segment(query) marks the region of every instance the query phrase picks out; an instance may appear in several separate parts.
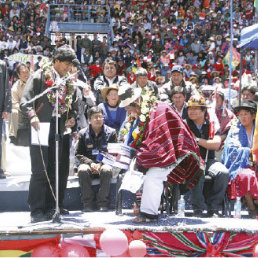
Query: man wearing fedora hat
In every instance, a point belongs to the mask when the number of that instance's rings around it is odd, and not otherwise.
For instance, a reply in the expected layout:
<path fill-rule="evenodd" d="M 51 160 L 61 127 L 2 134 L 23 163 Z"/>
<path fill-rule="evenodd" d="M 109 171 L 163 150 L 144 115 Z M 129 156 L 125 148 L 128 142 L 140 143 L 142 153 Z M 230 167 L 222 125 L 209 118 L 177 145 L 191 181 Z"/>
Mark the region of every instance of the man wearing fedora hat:
<path fill-rule="evenodd" d="M 160 102 L 149 92 L 142 92 L 141 88 L 133 88 L 128 85 L 119 88 L 120 106 L 125 107 L 131 117 L 135 118 L 128 120 L 129 126 L 126 130 L 127 136 L 125 143 L 131 147 L 136 148 L 136 160 L 138 165 L 146 171 L 147 170 L 143 186 L 143 192 L 142 196 L 139 216 L 135 218 L 134 223 L 156 221 L 158 217 L 158 209 L 160 204 L 161 196 L 163 189 L 163 182 L 167 181 L 174 184 L 180 184 L 184 183 L 189 189 L 196 185 L 201 174 L 199 168 L 201 165 L 201 160 L 199 157 L 199 149 L 190 131 L 180 116 L 171 106 L 166 103 Z"/>
<path fill-rule="evenodd" d="M 132 87 L 138 88 L 140 87 L 141 89 L 150 91 L 154 92 L 154 95 L 157 96 L 158 96 L 158 90 L 157 86 L 155 82 L 151 81 L 148 80 L 147 75 L 148 75 L 147 70 L 141 67 L 137 69 L 135 74 L 136 76 L 136 80 L 132 85 Z"/>
<path fill-rule="evenodd" d="M 169 103 L 171 103 L 171 95 L 172 89 L 176 86 L 180 86 L 185 88 L 186 90 L 187 96 L 187 100 L 189 99 L 191 95 L 195 94 L 199 94 L 198 93 L 197 89 L 193 86 L 191 82 L 187 81 L 187 82 L 184 81 L 183 76 L 183 67 L 180 65 L 174 65 L 172 69 L 172 73 L 171 80 L 163 85 L 160 89 L 159 96 L 160 100 Z"/>
<path fill-rule="evenodd" d="M 226 167 L 215 159 L 215 152 L 219 147 L 221 143 L 221 138 L 218 131 L 213 133 L 215 134 L 213 137 L 211 130 L 211 123 L 207 116 L 207 108 L 204 96 L 197 96 L 193 95 L 187 102 L 188 106 L 188 117 L 186 120 L 187 124 L 192 132 L 195 136 L 196 141 L 199 146 L 201 156 L 205 162 L 205 173 L 201 177 L 196 187 L 192 189 L 192 206 L 194 211 L 194 215 L 198 216 L 202 216 L 203 211 L 205 208 L 205 198 L 203 194 L 203 190 L 205 178 L 205 174 L 208 175 L 214 180 L 210 195 L 206 200 L 207 206 L 207 216 L 211 217 L 214 216 L 219 216 L 219 210 L 223 200 L 228 183 L 228 171 Z"/>

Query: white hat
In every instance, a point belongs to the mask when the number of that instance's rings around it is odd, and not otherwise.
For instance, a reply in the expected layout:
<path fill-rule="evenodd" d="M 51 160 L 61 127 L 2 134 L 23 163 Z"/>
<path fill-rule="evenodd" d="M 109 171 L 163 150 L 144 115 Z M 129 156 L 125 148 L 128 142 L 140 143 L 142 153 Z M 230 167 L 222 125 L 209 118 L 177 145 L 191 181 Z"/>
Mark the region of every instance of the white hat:
<path fill-rule="evenodd" d="M 121 107 L 125 107 L 131 104 L 132 103 L 141 96 L 142 89 L 140 87 L 138 88 L 133 87 L 129 84 L 125 84 L 125 85 L 119 87 L 118 94 L 121 102 L 120 102 L 119 106 Z"/>

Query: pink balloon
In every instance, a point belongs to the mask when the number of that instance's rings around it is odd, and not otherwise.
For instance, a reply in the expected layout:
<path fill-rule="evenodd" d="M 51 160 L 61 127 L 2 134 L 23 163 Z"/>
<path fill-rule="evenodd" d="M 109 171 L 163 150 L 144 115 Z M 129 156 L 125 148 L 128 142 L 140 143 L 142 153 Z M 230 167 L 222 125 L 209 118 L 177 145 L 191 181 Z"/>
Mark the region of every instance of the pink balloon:
<path fill-rule="evenodd" d="M 88 250 L 84 247 L 80 245 L 76 244 L 71 244 L 64 247 L 61 247 L 61 257 L 90 257 Z"/>
<path fill-rule="evenodd" d="M 100 245 L 103 251 L 107 254 L 111 256 L 118 256 L 124 253 L 128 248 L 128 240 L 126 236 L 121 230 L 115 229 L 107 229 L 101 234 L 100 239 Z"/>
<path fill-rule="evenodd" d="M 254 246 L 253 251 L 253 257 L 258 257 L 258 243 Z"/>
<path fill-rule="evenodd" d="M 129 253 L 131 257 L 143 257 L 145 256 L 147 252 L 146 248 L 146 244 L 143 241 L 139 240 L 133 240 L 129 245 Z"/>
<path fill-rule="evenodd" d="M 42 244 L 44 245 L 37 246 L 33 251 L 31 255 L 31 257 L 58 257 L 60 256 L 59 249 L 58 247 L 52 244 Z"/>
<path fill-rule="evenodd" d="M 119 255 L 115 256 L 110 256 L 113 257 L 130 257 L 129 250 L 127 249 L 126 251 Z"/>

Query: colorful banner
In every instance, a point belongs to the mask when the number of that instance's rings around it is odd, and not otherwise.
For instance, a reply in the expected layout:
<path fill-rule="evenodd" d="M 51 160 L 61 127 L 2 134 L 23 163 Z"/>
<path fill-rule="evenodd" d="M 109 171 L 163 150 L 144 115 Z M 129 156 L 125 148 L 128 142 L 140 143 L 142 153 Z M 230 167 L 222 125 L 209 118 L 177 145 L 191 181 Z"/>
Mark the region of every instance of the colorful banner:
<path fill-rule="evenodd" d="M 49 58 L 45 56 L 39 55 L 34 55 L 19 53 L 18 53 L 8 56 L 8 61 L 12 63 L 19 62 L 23 63 L 30 62 L 34 64 L 36 64 L 38 61 L 38 57 L 40 56 L 42 57 L 42 61 L 45 63 L 49 62 Z"/>
<path fill-rule="evenodd" d="M 134 230 L 123 230 L 123 234 L 127 237 L 129 247 L 132 241 L 136 240 L 140 240 L 144 242 L 147 248 L 145 257 L 165 257 L 186 256 L 191 257 L 196 256 L 215 257 L 249 257 L 254 255 L 254 248 L 258 243 L 258 234 L 253 234 L 226 232 L 212 232 L 208 233 L 204 232 L 157 232 Z M 0 257 L 27 257 L 31 256 L 38 257 L 51 257 L 65 257 L 70 256 L 69 253 L 76 253 L 81 257 L 110 257 L 101 249 L 101 233 L 97 234 L 91 234 L 79 235 L 72 237 L 66 237 L 65 233 L 61 242 L 59 236 L 54 238 L 46 239 L 14 240 L 0 241 Z M 130 250 L 126 250 L 126 256 L 129 257 Z M 116 243 L 110 242 L 110 246 Z"/>
<path fill-rule="evenodd" d="M 59 245 L 60 237 L 59 235 L 53 238 L 45 238 L 37 239 L 16 240 L 1 240 L 0 243 L 0 257 L 30 257 L 32 252 L 36 247 L 44 245 L 44 246 L 48 245 L 55 246 Z"/>
<path fill-rule="evenodd" d="M 236 49 L 233 46 L 232 51 L 232 70 L 233 70 L 239 65 L 240 61 L 240 53 L 238 53 Z M 223 60 L 223 64 L 226 65 L 226 64 L 229 65 L 230 61 L 230 48 L 227 52 L 227 53 Z"/>

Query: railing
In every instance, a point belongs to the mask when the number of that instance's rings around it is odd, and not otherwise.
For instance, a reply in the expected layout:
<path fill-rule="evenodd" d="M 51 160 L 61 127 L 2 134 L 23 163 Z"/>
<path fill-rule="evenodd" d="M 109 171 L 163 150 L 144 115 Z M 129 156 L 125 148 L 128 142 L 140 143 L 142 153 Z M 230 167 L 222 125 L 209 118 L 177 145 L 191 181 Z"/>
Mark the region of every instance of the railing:
<path fill-rule="evenodd" d="M 49 7 L 50 21 L 65 22 L 81 22 L 102 23 L 108 23 L 109 17 L 109 7 L 105 5 L 87 5 L 65 4 L 50 4 Z"/>
<path fill-rule="evenodd" d="M 63 32 L 84 32 L 91 33 L 96 32 L 108 34 L 108 38 L 111 43 L 113 40 L 113 31 L 112 27 L 110 14 L 110 10 L 109 6 L 105 5 L 89 5 L 63 4 L 50 4 L 48 10 L 48 16 L 46 30 L 46 34 L 50 36 L 50 32 L 62 31 Z"/>

